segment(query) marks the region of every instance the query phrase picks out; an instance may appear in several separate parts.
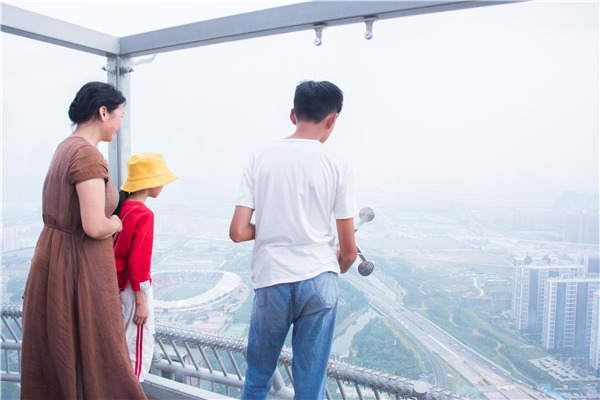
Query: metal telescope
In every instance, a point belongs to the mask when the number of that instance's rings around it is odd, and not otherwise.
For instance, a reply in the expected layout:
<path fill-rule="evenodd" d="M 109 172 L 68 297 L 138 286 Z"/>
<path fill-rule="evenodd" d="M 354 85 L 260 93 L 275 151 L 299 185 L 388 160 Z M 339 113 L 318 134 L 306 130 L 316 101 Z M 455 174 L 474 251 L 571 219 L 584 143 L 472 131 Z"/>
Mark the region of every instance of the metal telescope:
<path fill-rule="evenodd" d="M 363 276 L 367 276 L 372 273 L 375 267 L 374 263 L 372 261 L 368 261 L 358 246 L 357 245 L 358 256 L 363 261 L 359 264 L 358 269 L 359 274 Z M 365 207 L 360 210 L 359 215 L 360 220 L 358 224 L 355 229 L 355 232 L 365 223 L 373 220 L 375 216 L 374 212 L 370 207 Z"/>

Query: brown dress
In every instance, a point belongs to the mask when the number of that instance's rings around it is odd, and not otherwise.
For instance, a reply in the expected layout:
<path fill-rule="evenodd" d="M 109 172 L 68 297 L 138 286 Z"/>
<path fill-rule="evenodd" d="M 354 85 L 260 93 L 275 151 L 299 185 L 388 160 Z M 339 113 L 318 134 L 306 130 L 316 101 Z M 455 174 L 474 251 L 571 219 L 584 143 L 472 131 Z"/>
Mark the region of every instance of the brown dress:
<path fill-rule="evenodd" d="M 106 183 L 106 216 L 110 216 L 117 205 L 118 194 L 109 176 L 107 164 L 100 152 L 83 138 L 71 136 L 59 145 L 51 163 L 43 188 L 43 216 L 44 226 L 33 257 L 24 295 L 21 388 L 21 399 L 146 399 L 144 393 L 134 374 L 126 345 L 111 237 L 101 240 L 91 239 L 83 230 L 75 184 L 94 178 L 103 178 Z"/>

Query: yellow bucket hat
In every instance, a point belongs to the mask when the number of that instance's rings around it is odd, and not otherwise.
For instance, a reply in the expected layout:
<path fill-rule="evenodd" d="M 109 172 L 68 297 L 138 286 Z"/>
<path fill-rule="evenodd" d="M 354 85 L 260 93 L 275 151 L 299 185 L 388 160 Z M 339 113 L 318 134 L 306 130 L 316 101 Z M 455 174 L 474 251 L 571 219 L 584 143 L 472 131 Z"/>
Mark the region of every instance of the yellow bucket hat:
<path fill-rule="evenodd" d="M 120 189 L 126 192 L 136 192 L 145 189 L 163 186 L 178 178 L 168 167 L 162 155 L 152 152 L 145 152 L 131 156 L 127 162 L 127 167 L 128 177 Z"/>

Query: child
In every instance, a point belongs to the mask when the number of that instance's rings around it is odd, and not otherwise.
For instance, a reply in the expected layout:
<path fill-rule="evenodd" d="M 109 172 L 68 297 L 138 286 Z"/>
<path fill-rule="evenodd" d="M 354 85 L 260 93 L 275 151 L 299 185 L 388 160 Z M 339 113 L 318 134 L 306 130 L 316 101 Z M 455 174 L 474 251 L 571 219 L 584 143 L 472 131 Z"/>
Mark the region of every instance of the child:
<path fill-rule="evenodd" d="M 163 186 L 177 179 L 176 175 L 169 170 L 163 157 L 159 153 L 148 152 L 134 155 L 129 158 L 127 164 L 128 176 L 120 190 L 128 193 L 120 209 L 119 215 L 124 229 L 114 237 L 114 250 L 124 325 L 126 338 L 133 369 L 138 381 L 142 382 L 150 367 L 154 346 L 154 325 L 153 294 L 151 284 L 151 261 L 154 225 L 154 213 L 143 204 L 148 197 L 156 198 L 162 192 Z"/>

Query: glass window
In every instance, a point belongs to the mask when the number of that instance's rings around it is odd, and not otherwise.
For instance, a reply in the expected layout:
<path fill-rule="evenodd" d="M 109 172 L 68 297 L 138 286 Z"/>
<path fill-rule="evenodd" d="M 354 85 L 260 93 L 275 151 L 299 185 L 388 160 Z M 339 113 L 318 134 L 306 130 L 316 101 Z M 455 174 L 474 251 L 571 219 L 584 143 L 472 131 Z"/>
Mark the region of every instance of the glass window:
<path fill-rule="evenodd" d="M 52 156 L 58 144 L 72 132 L 71 123 L 68 117 L 69 106 L 79 88 L 89 80 L 106 81 L 106 73 L 100 68 L 107 63 L 105 58 L 8 34 L 2 33 L 2 207 L 2 222 L 8 237 L 15 229 L 16 243 L 10 244 L 10 248 L 3 247 L 3 251 L 34 247 L 41 228 L 41 196 L 43 182 Z M 108 150 L 105 144 L 101 149 L 106 156 Z"/>
<path fill-rule="evenodd" d="M 160 151 L 179 179 L 167 186 L 158 198 L 146 203 L 157 214 L 152 271 L 173 275 L 156 280 L 156 299 L 167 301 L 189 300 L 219 283 L 225 270 L 241 277 L 228 293 L 203 307 L 198 316 L 171 311 L 157 319 L 239 336 L 246 336 L 252 297 L 249 270 L 252 243 L 232 244 L 227 234 L 243 167 L 251 151 L 295 132 L 289 117 L 296 84 L 302 79 L 331 80 L 345 92 L 345 104 L 327 145 L 353 165 L 359 206 L 372 206 L 377 217 L 357 231 L 357 242 L 367 258 L 376 262 L 375 274 L 363 279 L 354 269 L 340 279 L 340 306 L 334 356 L 352 363 L 434 383 L 430 362 L 404 330 L 418 336 L 426 319 L 462 343 L 493 361 L 500 384 L 514 384 L 501 368 L 560 390 L 563 386 L 528 361 L 548 356 L 542 346 L 554 347 L 554 326 L 562 327 L 573 319 L 565 314 L 565 292 L 548 294 L 551 273 L 540 270 L 540 280 L 512 266 L 547 256 L 561 266 L 597 251 L 598 191 L 599 71 L 598 4 L 590 2 L 528 2 L 377 21 L 370 41 L 364 40 L 364 24 L 325 28 L 322 46 L 313 46 L 314 31 L 232 42 L 135 59 L 127 110 L 131 117 L 131 152 Z M 33 246 L 40 228 L 40 192 L 45 172 L 55 147 L 70 131 L 66 111 L 75 92 L 86 80 L 105 80 L 104 59 L 3 34 L 2 107 L 3 223 L 18 232 L 16 248 Z M 471 395 L 486 367 L 464 355 L 464 363 L 455 363 L 456 351 L 443 356 L 443 347 L 428 346 L 444 360 L 449 389 Z M 388 337 L 397 339 L 373 360 L 370 342 Z M 385 326 L 368 310 L 383 304 L 394 308 L 385 315 Z M 380 361 L 400 344 L 409 349 L 409 356 Z M 526 328 L 529 317 L 539 328 L 518 332 L 514 319 L 520 318 Z M 524 284 L 522 304 L 517 304 L 513 285 Z M 180 290 L 161 290 L 160 281 L 179 286 Z M 512 315 L 511 301 L 526 316 Z M 529 303 L 529 283 L 538 285 Z M 534 398 L 537 394 L 528 387 L 518 386 Z"/>

